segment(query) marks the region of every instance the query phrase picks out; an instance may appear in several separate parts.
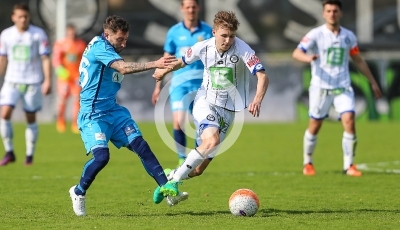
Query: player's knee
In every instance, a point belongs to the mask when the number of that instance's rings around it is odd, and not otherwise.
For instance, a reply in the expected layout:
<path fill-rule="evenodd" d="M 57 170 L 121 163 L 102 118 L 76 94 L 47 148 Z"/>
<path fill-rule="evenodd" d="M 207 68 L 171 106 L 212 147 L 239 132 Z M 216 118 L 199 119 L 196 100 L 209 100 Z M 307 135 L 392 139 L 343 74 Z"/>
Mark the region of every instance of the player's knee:
<path fill-rule="evenodd" d="M 150 148 L 148 144 L 143 138 L 142 136 L 138 136 L 140 137 L 136 137 L 129 145 L 130 149 L 136 153 L 137 153 L 140 158 L 143 159 L 148 158 L 146 157 L 152 156 L 154 155 Z"/>
<path fill-rule="evenodd" d="M 110 148 L 95 148 L 97 149 L 93 149 L 92 151 L 94 158 L 94 160 L 104 166 L 108 164 L 110 158 L 109 149 Z"/>

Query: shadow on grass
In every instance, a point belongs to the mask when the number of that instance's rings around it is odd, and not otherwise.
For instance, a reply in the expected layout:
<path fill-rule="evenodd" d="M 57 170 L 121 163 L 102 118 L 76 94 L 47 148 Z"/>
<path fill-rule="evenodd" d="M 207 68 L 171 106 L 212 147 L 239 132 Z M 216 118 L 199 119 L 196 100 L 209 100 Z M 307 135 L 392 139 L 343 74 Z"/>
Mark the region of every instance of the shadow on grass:
<path fill-rule="evenodd" d="M 259 209 L 255 217 L 269 217 L 285 215 L 299 215 L 322 214 L 340 214 L 357 213 L 359 214 L 372 212 L 373 213 L 388 213 L 399 214 L 400 210 L 391 210 L 369 209 L 347 210 L 291 210 L 269 209 Z M 151 217 L 158 216 L 180 216 L 184 215 L 195 216 L 203 216 L 226 215 L 231 215 L 230 211 L 209 211 L 205 212 L 185 211 L 175 213 L 153 214 L 117 214 L 117 215 L 109 213 L 103 213 L 98 216 L 106 216 L 110 217 L 114 216 L 127 217 L 143 217 L 147 216 Z"/>

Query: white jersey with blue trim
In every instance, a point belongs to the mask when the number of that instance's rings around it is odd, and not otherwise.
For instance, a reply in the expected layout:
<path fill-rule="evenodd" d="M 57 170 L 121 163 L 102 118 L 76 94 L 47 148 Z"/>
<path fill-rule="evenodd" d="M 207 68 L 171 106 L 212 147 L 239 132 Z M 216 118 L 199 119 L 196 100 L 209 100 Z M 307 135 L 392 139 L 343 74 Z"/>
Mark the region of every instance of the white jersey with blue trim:
<path fill-rule="evenodd" d="M 311 83 L 312 86 L 316 86 L 320 88 L 326 89 L 345 88 L 350 87 L 351 84 L 349 70 L 349 62 L 350 52 L 354 49 L 358 49 L 356 36 L 350 30 L 340 27 L 339 33 L 336 36 L 325 24 L 313 29 L 303 37 L 297 48 L 301 49 L 305 52 L 311 51 L 313 53 L 318 55 L 318 58 L 311 63 L 312 76 Z"/>
<path fill-rule="evenodd" d="M 0 56 L 7 56 L 8 63 L 5 78 L 6 82 L 25 84 L 34 84 L 43 82 L 43 74 L 41 56 L 50 54 L 50 48 L 47 35 L 44 30 L 36 26 L 30 25 L 27 30 L 23 32 L 19 32 L 16 26 L 12 26 L 2 31 L 0 38 Z"/>
<path fill-rule="evenodd" d="M 215 44 L 215 37 L 197 43 L 188 50 L 182 58 L 184 64 L 190 64 L 198 60 L 202 61 L 204 65 L 203 81 L 197 96 L 204 95 L 208 102 L 217 106 L 233 111 L 240 111 L 246 108 L 249 103 L 249 88 L 250 76 L 255 75 L 257 71 L 265 70 L 259 59 L 256 55 L 254 50 L 250 48 L 248 44 L 236 37 L 231 47 L 223 53 L 219 53 Z"/>

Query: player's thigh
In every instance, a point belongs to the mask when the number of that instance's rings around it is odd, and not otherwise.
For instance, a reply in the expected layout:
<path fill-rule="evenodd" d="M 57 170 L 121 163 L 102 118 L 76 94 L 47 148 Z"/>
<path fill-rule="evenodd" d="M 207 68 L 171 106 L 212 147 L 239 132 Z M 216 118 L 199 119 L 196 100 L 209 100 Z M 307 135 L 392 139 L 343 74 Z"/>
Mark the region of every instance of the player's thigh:
<path fill-rule="evenodd" d="M 324 90 L 317 87 L 310 86 L 309 91 L 309 115 L 311 118 L 318 119 L 322 119 L 327 117 L 328 115 L 329 110 L 332 104 L 333 100 L 334 97 L 331 95 L 327 95 L 324 91 Z"/>
<path fill-rule="evenodd" d="M 15 107 L 22 94 L 21 93 L 16 87 L 12 86 L 12 84 L 5 82 L 4 83 L 1 89 L 0 96 L 0 105 L 7 105 L 13 107 Z"/>
<path fill-rule="evenodd" d="M 129 144 L 136 138 L 142 135 L 141 131 L 136 123 L 132 118 L 129 111 L 125 108 L 121 106 L 115 110 L 113 110 L 114 124 L 114 126 L 110 141 L 118 148 L 125 147 L 129 147 Z"/>
<path fill-rule="evenodd" d="M 201 145 L 202 142 L 201 139 L 203 132 L 208 128 L 212 127 L 217 129 L 218 130 L 219 129 L 219 125 L 217 117 L 217 114 L 216 110 L 210 108 L 212 108 L 209 103 L 202 97 L 197 99 L 196 99 L 193 110 L 193 117 L 195 128 L 196 128 L 197 142 L 198 145 Z"/>
<path fill-rule="evenodd" d="M 26 93 L 23 96 L 23 107 L 26 112 L 28 112 L 33 113 L 38 111 L 41 110 L 43 102 L 43 96 L 41 90 L 41 84 L 33 84 L 28 86 Z"/>
<path fill-rule="evenodd" d="M 355 111 L 355 101 L 354 92 L 352 88 L 349 88 L 342 93 L 336 96 L 335 97 L 333 103 L 336 111 L 340 114 L 342 114 L 346 112 L 350 112 L 354 113 Z"/>
<path fill-rule="evenodd" d="M 70 93 L 70 89 L 69 82 L 67 81 L 61 80 L 57 80 L 57 93 L 58 99 L 64 100 L 68 97 Z"/>
<path fill-rule="evenodd" d="M 94 149 L 100 147 L 108 147 L 108 142 L 112 135 L 113 126 L 105 115 L 100 117 L 96 116 L 92 116 L 92 114 L 88 113 L 86 114 L 78 114 L 78 124 L 82 140 L 84 144 L 87 153 L 91 152 Z"/>

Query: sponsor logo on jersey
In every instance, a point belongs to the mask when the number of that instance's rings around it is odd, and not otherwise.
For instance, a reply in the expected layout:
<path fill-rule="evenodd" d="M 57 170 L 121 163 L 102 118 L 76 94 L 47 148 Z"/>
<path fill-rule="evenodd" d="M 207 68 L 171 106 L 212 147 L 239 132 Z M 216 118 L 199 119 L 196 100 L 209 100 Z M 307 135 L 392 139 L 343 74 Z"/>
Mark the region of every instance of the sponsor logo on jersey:
<path fill-rule="evenodd" d="M 303 37 L 301 40 L 302 43 L 308 43 L 310 39 L 307 37 Z"/>
<path fill-rule="evenodd" d="M 250 68 L 251 67 L 259 63 L 260 62 L 259 58 L 255 55 L 252 55 L 247 62 L 247 64 Z"/>
<path fill-rule="evenodd" d="M 193 49 L 189 48 L 186 53 L 186 55 L 189 59 L 190 58 L 192 54 L 192 50 Z"/>
<path fill-rule="evenodd" d="M 239 60 L 238 56 L 237 55 L 233 55 L 230 57 L 230 61 L 233 63 L 237 63 Z"/>
<path fill-rule="evenodd" d="M 134 125 L 128 125 L 130 126 L 126 126 L 124 129 L 125 134 L 128 136 L 132 133 L 135 133 L 136 131 L 136 129 L 132 126 Z"/>
<path fill-rule="evenodd" d="M 207 120 L 211 121 L 215 121 L 215 117 L 211 114 L 207 115 L 206 119 L 207 117 Z"/>
<path fill-rule="evenodd" d="M 259 64 L 256 64 L 255 68 L 257 71 L 263 69 L 263 67 L 261 63 L 257 63 Z"/>
<path fill-rule="evenodd" d="M 106 139 L 106 135 L 103 133 L 95 133 L 95 140 L 105 141 Z"/>

